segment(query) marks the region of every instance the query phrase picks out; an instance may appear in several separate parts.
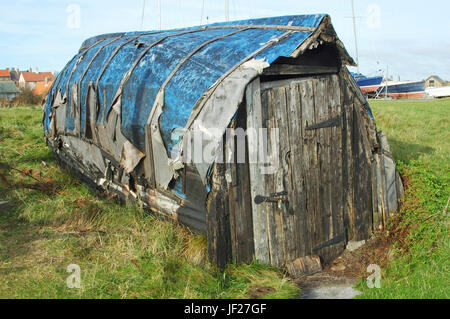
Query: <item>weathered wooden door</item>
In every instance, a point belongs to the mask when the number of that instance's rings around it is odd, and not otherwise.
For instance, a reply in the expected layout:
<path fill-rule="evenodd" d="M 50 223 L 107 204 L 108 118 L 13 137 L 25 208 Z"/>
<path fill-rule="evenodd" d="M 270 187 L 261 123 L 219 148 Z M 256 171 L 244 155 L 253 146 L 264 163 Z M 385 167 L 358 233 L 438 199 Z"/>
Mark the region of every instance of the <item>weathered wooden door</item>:
<path fill-rule="evenodd" d="M 252 205 L 255 257 L 263 262 L 278 266 L 302 256 L 320 255 L 326 263 L 344 249 L 345 242 L 343 181 L 342 177 L 342 133 L 341 91 L 338 75 L 327 75 L 279 82 L 261 83 L 258 78 L 248 86 L 246 97 L 247 105 L 247 128 L 266 128 L 267 132 L 263 149 L 268 163 L 263 164 L 264 158 L 258 157 L 258 163 L 250 163 L 250 182 Z M 261 145 L 261 133 L 259 140 L 254 136 L 249 136 L 249 151 L 255 151 L 256 144 Z"/>

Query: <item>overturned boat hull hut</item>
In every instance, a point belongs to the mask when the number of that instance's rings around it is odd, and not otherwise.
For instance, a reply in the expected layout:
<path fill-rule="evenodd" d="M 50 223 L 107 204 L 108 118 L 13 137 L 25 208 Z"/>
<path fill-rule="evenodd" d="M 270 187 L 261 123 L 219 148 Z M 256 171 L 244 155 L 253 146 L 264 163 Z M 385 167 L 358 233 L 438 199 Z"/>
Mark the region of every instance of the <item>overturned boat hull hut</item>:
<path fill-rule="evenodd" d="M 389 216 L 397 211 L 402 186 L 385 138 L 376 128 L 369 106 L 346 67 L 355 64 L 337 37 L 327 15 L 308 15 L 248 20 L 168 31 L 122 33 L 98 36 L 85 41 L 79 52 L 58 76 L 47 97 L 44 115 L 45 136 L 50 147 L 61 162 L 75 170 L 89 183 L 100 190 L 140 201 L 151 210 L 163 214 L 207 235 L 210 259 L 220 266 L 232 261 L 248 262 L 254 259 L 277 266 L 282 266 L 304 256 L 318 255 L 326 263 L 341 253 L 350 239 L 367 239 L 373 231 L 383 227 Z"/>

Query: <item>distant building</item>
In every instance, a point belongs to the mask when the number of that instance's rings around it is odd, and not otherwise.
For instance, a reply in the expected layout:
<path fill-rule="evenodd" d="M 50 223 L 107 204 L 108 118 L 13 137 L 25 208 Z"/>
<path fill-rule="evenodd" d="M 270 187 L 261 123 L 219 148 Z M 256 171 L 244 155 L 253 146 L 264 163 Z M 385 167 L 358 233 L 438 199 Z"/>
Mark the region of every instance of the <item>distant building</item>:
<path fill-rule="evenodd" d="M 48 81 L 54 81 L 54 75 L 50 72 L 38 72 L 40 73 L 32 72 L 22 72 L 20 73 L 19 82 L 19 87 L 22 88 L 27 88 L 33 90 L 35 86 L 36 86 L 38 82 L 43 82 L 45 83 L 48 77 Z"/>
<path fill-rule="evenodd" d="M 0 81 L 9 81 L 11 80 L 11 76 L 9 70 L 10 69 L 2 69 L 4 70 L 0 70 Z"/>
<path fill-rule="evenodd" d="M 445 81 L 438 76 L 436 75 L 432 75 L 427 79 L 425 83 L 425 87 L 442 87 L 448 85 L 448 82 Z"/>
<path fill-rule="evenodd" d="M 11 80 L 15 82 L 18 87 L 19 77 L 20 79 L 20 73 L 19 69 L 12 68 L 10 71 L 10 74 Z"/>
<path fill-rule="evenodd" d="M 32 94 L 35 96 L 42 96 L 46 95 L 48 91 L 52 85 L 54 81 L 50 80 L 50 77 L 46 77 L 44 82 L 37 82 L 34 88 L 33 87 Z"/>
<path fill-rule="evenodd" d="M 10 100 L 16 97 L 16 95 L 20 92 L 16 85 L 15 85 L 14 81 L 7 81 L 1 80 L 0 83 L 0 99 L 5 99 L 9 101 Z"/>

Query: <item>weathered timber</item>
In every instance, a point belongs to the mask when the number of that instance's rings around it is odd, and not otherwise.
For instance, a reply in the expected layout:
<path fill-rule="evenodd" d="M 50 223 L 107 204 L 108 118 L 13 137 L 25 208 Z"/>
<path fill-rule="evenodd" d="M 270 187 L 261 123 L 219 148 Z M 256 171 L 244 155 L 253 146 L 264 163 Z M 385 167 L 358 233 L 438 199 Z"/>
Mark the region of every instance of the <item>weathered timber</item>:
<path fill-rule="evenodd" d="M 216 163 L 212 169 L 211 176 L 212 187 L 207 200 L 207 213 L 206 217 L 208 245 L 208 253 L 210 260 L 219 266 L 219 268 L 224 268 L 226 264 L 232 261 L 232 248 L 230 228 L 229 199 L 229 194 L 223 191 L 227 189 L 225 174 L 226 169 L 225 164 Z"/>
<path fill-rule="evenodd" d="M 316 254 L 315 256 L 307 256 L 296 259 L 286 264 L 288 272 L 293 278 L 297 278 L 308 275 L 311 275 L 322 271 L 322 267 L 319 255 L 318 257 Z"/>
<path fill-rule="evenodd" d="M 365 240 L 376 230 L 385 226 L 390 216 L 397 212 L 403 187 L 386 140 L 377 130 L 369 105 L 345 66 L 354 64 L 334 30 L 327 15 L 269 18 L 161 32 L 116 33 L 88 39 L 60 74 L 49 92 L 44 109 L 44 128 L 48 144 L 60 162 L 73 169 L 95 190 L 119 196 L 123 200 L 139 200 L 144 207 L 207 235 L 209 259 L 223 269 L 228 262 L 250 262 L 254 260 L 281 267 L 286 266 L 293 276 L 319 271 L 322 263 L 328 263 L 343 251 L 348 240 Z"/>
<path fill-rule="evenodd" d="M 270 67 L 264 70 L 263 75 L 315 75 L 320 74 L 335 73 L 338 71 L 338 67 L 332 66 L 321 66 L 299 65 L 275 64 Z"/>
<path fill-rule="evenodd" d="M 253 234 L 254 238 L 254 244 L 255 258 L 265 263 L 269 264 L 270 260 L 267 227 L 267 213 L 268 207 L 266 203 L 259 205 L 252 205 Z M 261 103 L 261 99 L 260 80 L 257 78 L 247 86 L 246 95 L 247 128 L 257 130 L 263 127 L 263 123 Z M 258 134 L 252 134 L 248 136 L 248 145 L 255 145 L 249 149 L 250 194 L 252 201 L 258 195 L 265 195 L 265 183 L 264 176 L 259 173 L 259 163 L 257 162 L 259 155 Z"/>
<path fill-rule="evenodd" d="M 245 262 L 251 262 L 254 257 L 254 239 L 253 232 L 252 203 L 250 193 L 250 180 L 248 154 L 248 141 L 245 137 L 245 162 L 241 163 L 238 157 L 238 151 L 242 151 L 242 149 L 238 150 L 238 143 L 234 143 L 233 152 L 233 163 L 227 164 L 227 172 L 231 177 L 231 181 L 227 181 L 228 185 L 230 214 L 230 229 L 232 241 L 232 253 L 234 261 Z M 247 119 L 245 105 L 243 105 L 239 108 L 235 123 L 236 128 L 246 129 L 247 125 Z M 229 156 L 225 155 L 226 159 Z M 228 148 L 226 152 L 230 151 Z"/>

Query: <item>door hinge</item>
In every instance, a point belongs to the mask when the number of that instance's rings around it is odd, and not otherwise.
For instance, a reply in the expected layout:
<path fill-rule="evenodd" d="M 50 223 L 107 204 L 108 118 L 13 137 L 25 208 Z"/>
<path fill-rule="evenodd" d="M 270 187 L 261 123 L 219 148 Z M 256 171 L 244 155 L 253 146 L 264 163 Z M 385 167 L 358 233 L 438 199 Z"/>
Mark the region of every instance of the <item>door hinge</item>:
<path fill-rule="evenodd" d="M 335 245 L 342 242 L 347 242 L 347 229 L 346 231 L 340 234 L 325 242 L 324 242 L 313 248 L 313 251 L 317 251 L 323 248 L 330 246 Z"/>
<path fill-rule="evenodd" d="M 287 191 L 283 191 L 283 192 L 274 193 L 269 196 L 265 196 L 259 195 L 255 196 L 254 201 L 256 205 L 260 204 L 264 202 L 277 202 L 281 201 L 285 203 L 288 202 L 288 198 L 287 197 L 288 193 Z"/>
<path fill-rule="evenodd" d="M 329 127 L 340 126 L 341 124 L 341 115 L 335 117 L 322 122 L 320 122 L 316 124 L 310 125 L 306 127 L 306 130 L 314 130 L 316 129 Z"/>

